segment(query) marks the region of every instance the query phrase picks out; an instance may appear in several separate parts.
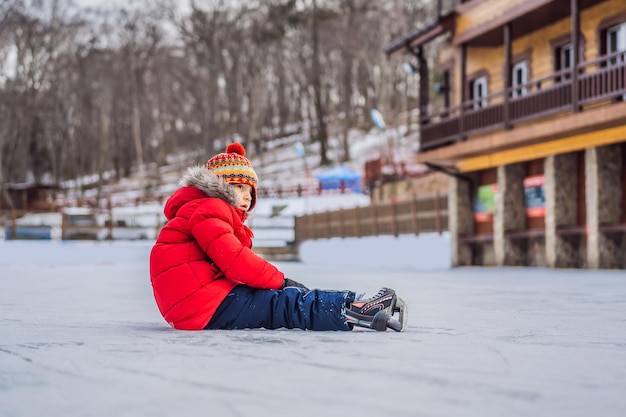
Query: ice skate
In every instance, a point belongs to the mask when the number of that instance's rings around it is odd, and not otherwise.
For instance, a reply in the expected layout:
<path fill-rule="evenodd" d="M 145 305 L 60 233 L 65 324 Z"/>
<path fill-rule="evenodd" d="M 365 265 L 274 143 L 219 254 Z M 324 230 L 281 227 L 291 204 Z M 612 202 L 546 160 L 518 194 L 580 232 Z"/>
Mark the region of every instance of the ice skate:
<path fill-rule="evenodd" d="M 407 310 L 406 305 L 403 300 L 397 297 L 393 289 L 386 288 L 382 288 L 377 294 L 368 299 L 362 300 L 356 300 L 347 308 L 345 313 L 347 322 L 352 325 L 373 329 L 377 331 L 385 331 L 388 327 L 399 332 L 406 328 Z M 392 317 L 395 313 L 399 313 L 397 319 Z"/>

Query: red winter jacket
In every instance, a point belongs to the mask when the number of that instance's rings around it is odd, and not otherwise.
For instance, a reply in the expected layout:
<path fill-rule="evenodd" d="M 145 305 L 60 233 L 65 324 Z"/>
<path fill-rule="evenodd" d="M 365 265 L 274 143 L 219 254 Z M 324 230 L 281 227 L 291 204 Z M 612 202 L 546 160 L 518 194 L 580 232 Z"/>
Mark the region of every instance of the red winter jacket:
<path fill-rule="evenodd" d="M 251 287 L 267 289 L 278 289 L 283 285 L 284 273 L 252 251 L 251 230 L 244 225 L 246 213 L 235 207 L 235 191 L 226 183 L 204 167 L 194 167 L 188 169 L 181 181 L 182 188 L 178 189 L 167 201 L 164 212 L 168 222 L 159 234 L 150 256 L 150 276 L 156 302 L 161 313 L 167 322 L 175 328 L 187 330 L 201 330 L 207 325 L 217 308 L 233 287 L 239 284 L 245 284 Z"/>

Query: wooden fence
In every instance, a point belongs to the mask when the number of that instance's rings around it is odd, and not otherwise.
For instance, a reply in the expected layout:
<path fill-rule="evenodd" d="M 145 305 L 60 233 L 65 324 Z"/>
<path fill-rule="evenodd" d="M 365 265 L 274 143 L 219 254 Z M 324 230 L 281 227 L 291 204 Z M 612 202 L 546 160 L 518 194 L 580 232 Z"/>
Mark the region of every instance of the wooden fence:
<path fill-rule="evenodd" d="M 406 201 L 394 202 L 374 203 L 368 206 L 317 213 L 295 217 L 295 242 L 301 242 L 307 240 L 320 239 L 377 236 L 388 235 L 415 234 L 433 232 L 441 233 L 448 229 L 448 205 L 447 196 L 442 194 L 434 194 L 415 197 Z"/>
<path fill-rule="evenodd" d="M 161 213 L 148 212 L 144 213 L 138 212 L 114 214 L 112 210 L 86 210 L 79 213 L 39 212 L 27 211 L 18 211 L 0 212 L 0 238 L 7 240 L 58 240 L 140 240 L 155 239 L 160 229 L 165 224 Z M 31 220 L 23 217 L 27 215 L 32 215 Z"/>
<path fill-rule="evenodd" d="M 289 218 L 273 218 L 255 217 L 250 224 L 256 236 L 255 241 L 256 249 L 276 251 L 282 256 L 281 250 L 297 251 L 297 243 L 307 240 L 335 238 L 340 238 L 429 233 L 441 233 L 448 230 L 448 203 L 446 195 L 438 193 L 414 197 L 409 200 L 373 203 L 367 206 L 323 212 Z M 69 215 L 58 213 L 58 219 L 48 223 L 49 219 L 26 223 L 18 220 L 24 213 L 10 212 L 0 213 L 0 225 L 5 239 L 57 239 L 124 240 L 154 239 L 165 222 L 160 213 L 149 213 L 115 214 L 110 210 L 101 211 L 91 210 L 85 213 Z"/>

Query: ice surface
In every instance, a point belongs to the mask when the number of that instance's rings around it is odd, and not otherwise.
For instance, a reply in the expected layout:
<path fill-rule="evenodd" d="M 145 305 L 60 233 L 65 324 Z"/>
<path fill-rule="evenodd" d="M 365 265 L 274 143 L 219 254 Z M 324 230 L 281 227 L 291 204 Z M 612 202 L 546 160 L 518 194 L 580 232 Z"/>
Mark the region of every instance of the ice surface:
<path fill-rule="evenodd" d="M 288 275 L 312 287 L 351 289 L 372 294 L 382 286 L 394 287 L 410 307 L 409 327 L 405 333 L 365 331 L 316 333 L 296 330 L 261 330 L 184 332 L 170 329 L 161 318 L 153 301 L 148 275 L 149 243 L 0 242 L 0 417 L 43 416 L 317 416 L 534 416 L 623 416 L 626 407 L 626 275 L 623 271 L 606 271 L 485 268 L 448 269 L 435 264 L 433 270 L 395 263 L 389 242 L 361 238 L 358 255 L 368 262 L 341 266 L 335 253 L 326 264 L 322 252 L 341 250 L 334 242 L 318 246 L 316 262 L 278 264 Z M 345 252 L 354 248 L 345 240 Z"/>

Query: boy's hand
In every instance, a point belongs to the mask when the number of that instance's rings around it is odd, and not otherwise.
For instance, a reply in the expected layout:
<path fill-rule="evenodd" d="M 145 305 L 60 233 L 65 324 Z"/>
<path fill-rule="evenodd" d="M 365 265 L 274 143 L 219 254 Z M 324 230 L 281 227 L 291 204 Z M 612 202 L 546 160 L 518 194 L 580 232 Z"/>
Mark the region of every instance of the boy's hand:
<path fill-rule="evenodd" d="M 292 280 L 288 278 L 285 278 L 282 287 L 280 288 L 281 290 L 286 288 L 287 287 L 291 287 L 302 288 L 306 290 L 306 291 L 310 291 L 309 288 L 302 284 L 296 281 Z"/>

